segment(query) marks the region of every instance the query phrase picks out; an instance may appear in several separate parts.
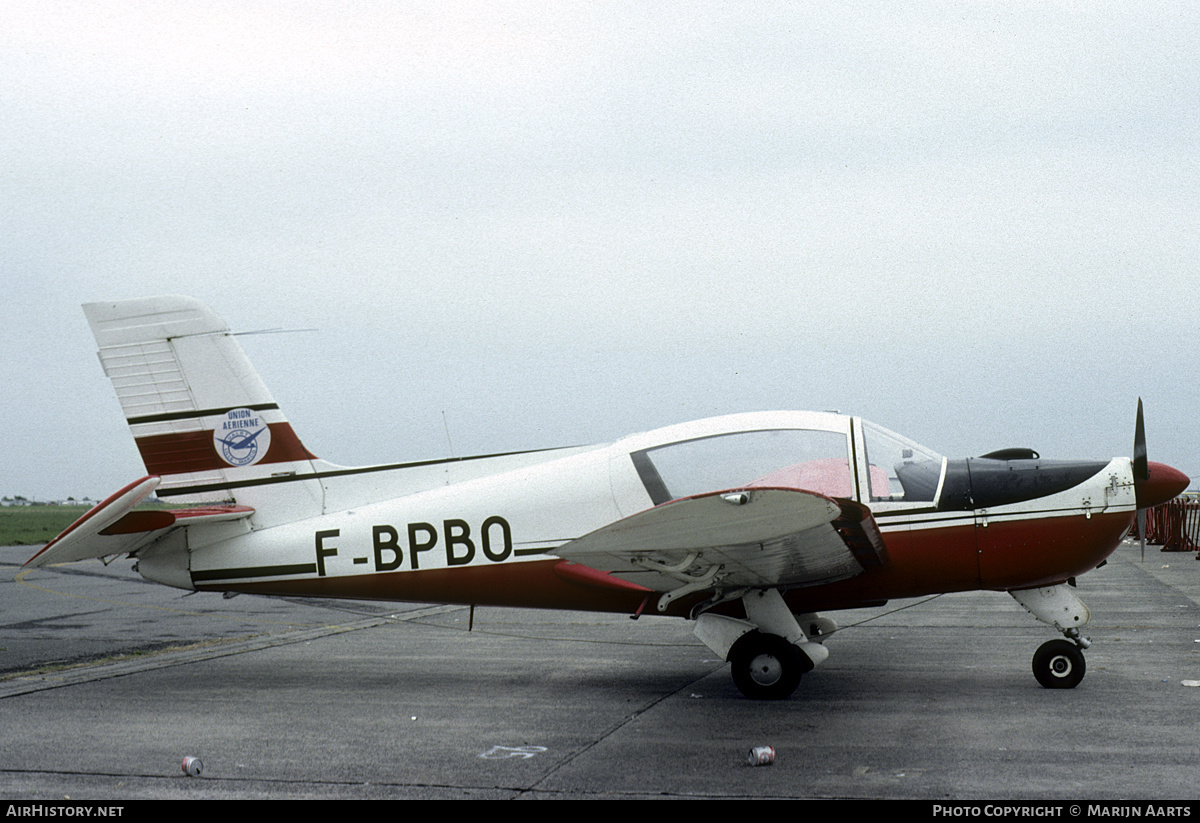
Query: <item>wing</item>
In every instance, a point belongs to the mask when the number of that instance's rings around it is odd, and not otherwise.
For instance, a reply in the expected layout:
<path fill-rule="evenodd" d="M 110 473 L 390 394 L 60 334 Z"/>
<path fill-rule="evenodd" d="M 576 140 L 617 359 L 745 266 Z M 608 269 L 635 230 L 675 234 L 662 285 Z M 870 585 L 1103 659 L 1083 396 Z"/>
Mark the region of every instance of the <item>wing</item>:
<path fill-rule="evenodd" d="M 56 563 L 104 557 L 133 552 L 158 539 L 177 526 L 189 526 L 249 517 L 255 510 L 242 506 L 222 506 L 177 510 L 134 510 L 135 506 L 151 494 L 159 486 L 160 478 L 149 476 L 128 485 L 87 512 L 26 562 L 25 566 L 34 568 Z"/>
<path fill-rule="evenodd" d="M 672 501 L 625 518 L 558 547 L 554 554 L 659 592 L 683 593 L 710 588 L 796 587 L 818 585 L 855 576 L 868 567 L 885 563 L 884 545 L 869 509 L 857 503 L 802 490 L 777 488 L 754 488 L 714 493 Z"/>

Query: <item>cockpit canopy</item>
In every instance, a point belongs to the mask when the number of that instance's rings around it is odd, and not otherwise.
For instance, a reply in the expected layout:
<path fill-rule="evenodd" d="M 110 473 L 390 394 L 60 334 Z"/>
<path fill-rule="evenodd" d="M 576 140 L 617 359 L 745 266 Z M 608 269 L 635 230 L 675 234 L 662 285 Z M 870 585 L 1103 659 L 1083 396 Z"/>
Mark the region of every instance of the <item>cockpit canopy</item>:
<path fill-rule="evenodd" d="M 874 424 L 838 415 L 822 414 L 809 421 L 811 427 L 776 425 L 760 428 L 750 427 L 755 415 L 736 415 L 727 427 L 706 426 L 707 430 L 688 437 L 688 431 L 679 431 L 680 438 L 632 450 L 630 456 L 642 482 L 655 505 L 678 499 L 720 490 L 771 487 L 802 489 L 836 497 L 871 502 L 935 504 L 946 462 L 941 455 Z M 769 414 L 772 423 L 790 422 Z"/>

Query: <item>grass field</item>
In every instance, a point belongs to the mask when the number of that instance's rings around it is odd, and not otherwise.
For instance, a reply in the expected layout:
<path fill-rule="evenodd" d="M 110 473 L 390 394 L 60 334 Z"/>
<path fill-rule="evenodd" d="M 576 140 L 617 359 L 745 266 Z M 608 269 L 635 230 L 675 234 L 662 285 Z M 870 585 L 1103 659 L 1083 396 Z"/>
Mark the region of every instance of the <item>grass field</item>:
<path fill-rule="evenodd" d="M 89 506 L 53 505 L 37 505 L 33 506 L 17 506 L 0 508 L 0 546 L 23 545 L 42 545 L 48 542 L 88 510 Z"/>

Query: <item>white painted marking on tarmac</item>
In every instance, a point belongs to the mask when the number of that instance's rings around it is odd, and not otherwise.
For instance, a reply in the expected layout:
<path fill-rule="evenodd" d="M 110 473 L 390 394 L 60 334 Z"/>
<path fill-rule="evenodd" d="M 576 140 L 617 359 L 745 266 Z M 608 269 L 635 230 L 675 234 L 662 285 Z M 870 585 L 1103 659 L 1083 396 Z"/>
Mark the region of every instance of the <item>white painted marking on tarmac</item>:
<path fill-rule="evenodd" d="M 533 757 L 538 754 L 547 751 L 547 747 L 533 746 L 526 746 L 510 747 L 496 745 L 486 752 L 480 754 L 479 757 L 485 759 L 503 759 L 519 757 L 519 758 L 526 759 Z"/>

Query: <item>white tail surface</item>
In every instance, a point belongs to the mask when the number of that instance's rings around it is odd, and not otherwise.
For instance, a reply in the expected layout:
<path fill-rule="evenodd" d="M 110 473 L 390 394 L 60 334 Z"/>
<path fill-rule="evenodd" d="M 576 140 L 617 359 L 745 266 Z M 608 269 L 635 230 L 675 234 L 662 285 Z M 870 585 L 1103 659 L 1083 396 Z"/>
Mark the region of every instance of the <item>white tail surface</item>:
<path fill-rule="evenodd" d="M 223 320 L 197 299 L 181 296 L 164 296 L 123 301 L 86 304 L 83 308 L 98 344 L 101 363 L 114 387 L 148 474 L 162 478 L 156 494 L 170 502 L 231 502 L 255 508 L 258 526 L 286 522 L 321 513 L 323 497 L 320 481 L 313 477 L 316 458 L 304 447 Z"/>

